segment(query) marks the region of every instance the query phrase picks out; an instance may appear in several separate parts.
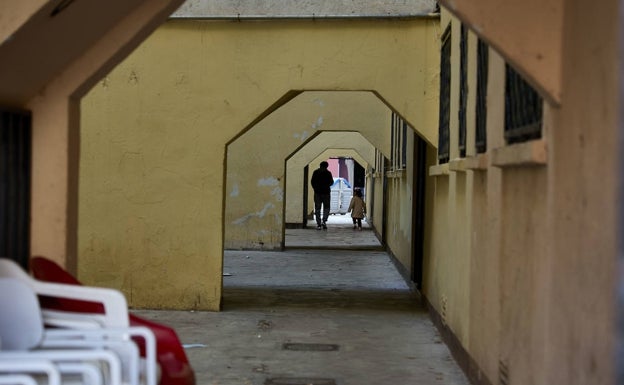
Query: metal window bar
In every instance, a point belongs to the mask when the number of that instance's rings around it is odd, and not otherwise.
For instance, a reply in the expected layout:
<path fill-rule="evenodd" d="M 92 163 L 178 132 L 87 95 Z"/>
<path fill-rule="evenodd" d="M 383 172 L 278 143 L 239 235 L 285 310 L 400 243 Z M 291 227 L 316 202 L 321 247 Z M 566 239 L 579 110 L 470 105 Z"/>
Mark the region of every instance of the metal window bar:
<path fill-rule="evenodd" d="M 19 263 L 22 267 L 27 268 L 30 251 L 30 201 L 31 155 L 31 117 L 29 112 L 20 111 L 0 110 L 0 256 L 8 257 Z"/>
<path fill-rule="evenodd" d="M 506 70 L 505 111 L 505 138 L 508 144 L 517 143 L 540 138 L 541 137 L 542 117 L 542 97 L 507 63 Z"/>
<path fill-rule="evenodd" d="M 401 167 L 402 169 L 406 169 L 407 155 L 407 131 L 408 125 L 403 119 L 402 124 L 402 133 L 401 137 L 402 139 L 401 160 Z"/>
<path fill-rule="evenodd" d="M 393 169 L 400 169 L 400 153 L 401 143 L 402 137 L 401 139 L 400 132 L 401 118 L 395 114 L 395 123 L 394 127 L 395 137 L 395 145 L 393 149 L 393 156 L 392 163 Z"/>
<path fill-rule="evenodd" d="M 396 139 L 396 135 L 395 137 L 396 131 L 395 129 L 396 125 L 396 114 L 393 112 L 391 116 L 391 145 L 390 150 L 391 148 L 390 157 L 390 162 L 393 166 L 394 164 L 394 153 L 396 145 L 395 146 Z"/>
<path fill-rule="evenodd" d="M 444 34 L 442 39 L 440 73 L 440 88 L 439 127 L 438 162 L 441 164 L 449 162 L 449 143 L 450 135 L 449 131 L 450 111 L 450 100 L 451 66 L 450 58 L 451 54 L 451 38 L 450 27 Z"/>
<path fill-rule="evenodd" d="M 460 157 L 466 157 L 466 127 L 467 123 L 466 120 L 467 98 L 468 89 L 467 82 L 467 44 L 468 36 L 467 29 L 462 23 L 461 27 L 460 42 L 460 84 L 458 117 L 459 123 L 459 138 L 458 145 Z"/>
<path fill-rule="evenodd" d="M 486 128 L 487 106 L 487 94 L 488 72 L 489 66 L 488 62 L 489 58 L 488 46 L 485 42 L 479 39 L 477 49 L 477 78 L 476 101 L 476 119 L 475 144 L 477 153 L 484 153 L 487 149 L 487 133 Z"/>

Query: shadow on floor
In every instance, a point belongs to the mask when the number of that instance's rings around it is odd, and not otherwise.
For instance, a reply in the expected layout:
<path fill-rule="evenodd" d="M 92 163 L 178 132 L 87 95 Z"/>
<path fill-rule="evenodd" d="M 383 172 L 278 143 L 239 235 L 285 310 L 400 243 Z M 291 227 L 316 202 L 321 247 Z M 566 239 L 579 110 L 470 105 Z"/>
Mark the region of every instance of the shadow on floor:
<path fill-rule="evenodd" d="M 420 297 L 417 293 L 400 290 L 333 288 L 292 288 L 228 286 L 224 288 L 223 311 L 259 308 L 272 308 L 281 307 L 315 309 L 334 309 L 406 312 L 425 311 Z"/>

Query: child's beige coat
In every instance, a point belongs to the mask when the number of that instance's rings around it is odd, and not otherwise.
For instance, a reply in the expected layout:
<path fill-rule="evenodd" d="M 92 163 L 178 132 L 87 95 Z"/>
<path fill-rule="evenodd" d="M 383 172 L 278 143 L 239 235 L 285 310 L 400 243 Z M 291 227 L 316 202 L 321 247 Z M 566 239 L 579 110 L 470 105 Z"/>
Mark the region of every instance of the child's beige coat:
<path fill-rule="evenodd" d="M 357 196 L 353 196 L 350 202 L 349 206 L 348 211 L 351 212 L 351 217 L 353 218 L 360 219 L 364 218 L 364 217 L 366 213 L 366 205 L 363 199 Z"/>

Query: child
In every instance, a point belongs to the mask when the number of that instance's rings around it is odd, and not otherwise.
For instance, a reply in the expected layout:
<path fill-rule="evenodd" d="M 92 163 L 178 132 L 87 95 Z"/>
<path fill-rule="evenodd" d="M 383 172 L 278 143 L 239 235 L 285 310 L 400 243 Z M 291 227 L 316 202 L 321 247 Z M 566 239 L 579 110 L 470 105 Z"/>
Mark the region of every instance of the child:
<path fill-rule="evenodd" d="M 351 212 L 351 216 L 353 221 L 353 229 L 357 229 L 361 231 L 362 229 L 362 220 L 366 213 L 366 205 L 362 197 L 362 193 L 360 189 L 355 189 L 354 191 L 355 195 L 351 199 L 348 211 Z"/>

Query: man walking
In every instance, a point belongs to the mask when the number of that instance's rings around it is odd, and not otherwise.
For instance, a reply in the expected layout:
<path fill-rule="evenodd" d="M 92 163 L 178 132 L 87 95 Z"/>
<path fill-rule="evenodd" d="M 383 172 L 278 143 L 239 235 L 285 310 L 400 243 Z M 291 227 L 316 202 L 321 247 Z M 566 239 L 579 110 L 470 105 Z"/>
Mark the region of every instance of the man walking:
<path fill-rule="evenodd" d="M 320 163 L 320 167 L 314 171 L 311 178 L 311 182 L 314 192 L 314 196 L 315 214 L 317 226 L 317 230 L 323 229 L 327 229 L 326 223 L 328 219 L 330 211 L 331 185 L 332 186 L 334 182 L 332 174 L 328 169 L 328 162 L 324 161 Z M 321 219 L 321 204 L 323 207 L 323 215 Z"/>

